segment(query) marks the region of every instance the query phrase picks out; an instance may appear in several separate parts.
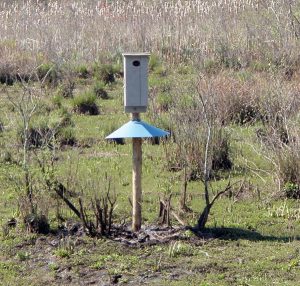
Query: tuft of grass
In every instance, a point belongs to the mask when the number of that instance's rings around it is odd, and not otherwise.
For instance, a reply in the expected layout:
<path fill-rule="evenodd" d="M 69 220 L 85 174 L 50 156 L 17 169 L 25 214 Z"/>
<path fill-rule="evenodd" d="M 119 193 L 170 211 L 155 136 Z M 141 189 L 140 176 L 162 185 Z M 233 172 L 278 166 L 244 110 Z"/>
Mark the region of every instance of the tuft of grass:
<path fill-rule="evenodd" d="M 57 138 L 60 145 L 65 145 L 74 146 L 77 142 L 76 136 L 75 135 L 74 128 L 69 126 L 68 127 L 62 128 L 58 133 Z"/>
<path fill-rule="evenodd" d="M 72 102 L 73 110 L 75 112 L 80 114 L 93 115 L 98 115 L 99 113 L 99 109 L 96 103 L 96 96 L 91 92 L 86 92 L 84 93 L 79 95 L 75 97 L 74 98 Z"/>
<path fill-rule="evenodd" d="M 59 94 L 57 94 L 53 96 L 51 100 L 54 107 L 57 108 L 61 108 L 62 106 L 63 96 Z"/>
<path fill-rule="evenodd" d="M 82 65 L 77 66 L 75 70 L 79 78 L 86 79 L 89 77 L 89 73 L 88 68 L 87 66 L 82 64 Z"/>
<path fill-rule="evenodd" d="M 66 248 L 61 247 L 59 248 L 54 251 L 54 255 L 60 258 L 70 258 L 71 254 L 72 256 L 72 251 L 70 251 L 70 250 Z"/>
<path fill-rule="evenodd" d="M 103 82 L 107 85 L 115 82 L 115 72 L 114 68 L 112 64 L 101 64 L 95 63 L 93 68 L 94 76 L 97 79 Z"/>
<path fill-rule="evenodd" d="M 73 98 L 73 94 L 75 87 L 75 81 L 74 83 L 73 79 L 68 79 L 70 80 L 66 80 L 59 85 L 57 93 L 64 98 Z"/>
<path fill-rule="evenodd" d="M 27 252 L 19 251 L 21 252 L 18 252 L 16 256 L 19 260 L 20 261 L 25 261 L 29 259 L 30 257 L 29 253 Z"/>
<path fill-rule="evenodd" d="M 154 54 L 151 54 L 149 60 L 149 70 L 153 72 L 154 71 L 162 66 L 161 61 L 158 55 Z"/>
<path fill-rule="evenodd" d="M 59 76 L 57 67 L 54 63 L 50 63 L 44 63 L 40 65 L 37 69 L 37 75 L 39 80 L 47 85 L 54 87 L 55 86 L 58 84 Z"/>
<path fill-rule="evenodd" d="M 55 272 L 56 271 L 60 268 L 59 267 L 56 263 L 49 263 L 49 268 L 50 270 Z"/>
<path fill-rule="evenodd" d="M 104 99 L 108 99 L 109 97 L 107 91 L 105 89 L 105 83 L 101 81 L 96 81 L 96 82 L 93 87 L 93 92 L 96 96 L 98 98 Z"/>

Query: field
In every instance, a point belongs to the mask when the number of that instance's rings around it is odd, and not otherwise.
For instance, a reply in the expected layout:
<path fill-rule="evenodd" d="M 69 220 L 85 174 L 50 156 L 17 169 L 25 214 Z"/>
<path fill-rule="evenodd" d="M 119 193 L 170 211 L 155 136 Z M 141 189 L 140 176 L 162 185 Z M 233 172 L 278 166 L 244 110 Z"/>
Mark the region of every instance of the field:
<path fill-rule="evenodd" d="M 131 285 L 298 285 L 300 280 L 300 68 L 299 60 L 300 4 L 295 1 L 141 1 L 1 1 L 0 6 L 0 178 L 0 285 Z M 109 141 L 104 138 L 131 118 L 123 109 L 123 76 L 122 51 L 150 51 L 149 72 L 149 105 L 146 113 L 141 114 L 143 120 L 172 133 L 168 138 L 143 141 L 143 223 L 141 232 L 131 232 L 132 152 L 131 140 Z M 199 219 L 210 202 L 208 221 Z M 159 216 L 164 201 L 166 217 Z"/>

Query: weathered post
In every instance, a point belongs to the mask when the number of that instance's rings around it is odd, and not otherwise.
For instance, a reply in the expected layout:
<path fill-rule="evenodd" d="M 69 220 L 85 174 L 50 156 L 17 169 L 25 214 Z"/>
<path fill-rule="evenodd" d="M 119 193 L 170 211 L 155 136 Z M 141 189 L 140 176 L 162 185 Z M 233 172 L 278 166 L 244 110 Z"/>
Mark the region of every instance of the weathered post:
<path fill-rule="evenodd" d="M 141 183 L 142 175 L 142 138 L 132 138 L 132 145 L 133 149 L 132 164 L 133 164 L 132 171 L 132 187 L 133 191 L 132 196 L 132 230 L 136 232 L 140 230 L 142 222 L 142 187 Z M 140 119 L 139 113 L 132 113 L 132 120 L 136 120 L 139 121 Z"/>

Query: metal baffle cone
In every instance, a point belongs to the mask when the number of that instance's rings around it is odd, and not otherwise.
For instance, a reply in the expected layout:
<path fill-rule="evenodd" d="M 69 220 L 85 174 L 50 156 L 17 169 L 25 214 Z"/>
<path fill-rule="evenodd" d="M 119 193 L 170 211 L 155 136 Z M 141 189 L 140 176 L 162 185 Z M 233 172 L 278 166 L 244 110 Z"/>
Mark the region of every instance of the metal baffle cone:
<path fill-rule="evenodd" d="M 128 138 L 142 138 L 161 137 L 168 136 L 170 133 L 161 129 L 155 127 L 144 122 L 140 120 L 132 120 L 125 124 L 115 131 L 106 137 L 106 139 Z"/>

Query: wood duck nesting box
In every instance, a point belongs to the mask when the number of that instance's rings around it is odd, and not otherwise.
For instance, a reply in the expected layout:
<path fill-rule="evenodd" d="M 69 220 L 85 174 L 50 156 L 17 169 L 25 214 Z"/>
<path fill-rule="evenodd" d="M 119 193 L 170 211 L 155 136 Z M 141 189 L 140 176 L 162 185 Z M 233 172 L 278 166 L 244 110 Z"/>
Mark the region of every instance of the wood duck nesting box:
<path fill-rule="evenodd" d="M 125 112 L 136 113 L 142 112 L 146 112 L 148 100 L 148 64 L 150 53 L 124 53 L 124 83 L 125 81 L 124 90 L 124 102 Z"/>

